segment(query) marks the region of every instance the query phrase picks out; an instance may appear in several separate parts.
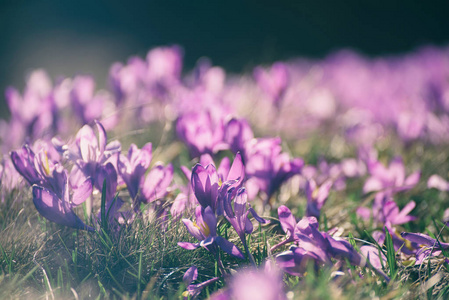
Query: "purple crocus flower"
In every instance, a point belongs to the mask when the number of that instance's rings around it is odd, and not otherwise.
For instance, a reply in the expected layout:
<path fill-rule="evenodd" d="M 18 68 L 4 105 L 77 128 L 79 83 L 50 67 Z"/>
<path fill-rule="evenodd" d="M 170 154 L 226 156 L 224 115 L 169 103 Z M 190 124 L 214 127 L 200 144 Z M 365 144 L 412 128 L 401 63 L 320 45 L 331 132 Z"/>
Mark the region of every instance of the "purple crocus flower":
<path fill-rule="evenodd" d="M 389 193 L 393 193 L 410 189 L 414 187 L 419 181 L 421 172 L 417 171 L 406 177 L 405 174 L 405 168 L 401 158 L 395 158 L 390 164 L 388 168 L 384 167 L 380 162 L 376 161 L 368 162 L 368 169 L 371 176 L 366 181 L 363 188 L 364 193 L 367 193 L 375 191 L 381 191 Z"/>
<path fill-rule="evenodd" d="M 143 185 L 144 179 L 144 175 L 150 165 L 152 157 L 152 143 L 148 143 L 141 148 L 143 149 L 138 149 L 135 144 L 131 144 L 127 156 L 122 155 L 122 154 L 118 156 L 117 169 L 119 174 L 125 183 L 128 189 L 131 199 L 135 200 L 139 192 L 139 188 Z"/>
<path fill-rule="evenodd" d="M 247 121 L 244 119 L 233 118 L 227 122 L 225 126 L 224 140 L 229 146 L 229 147 L 233 153 L 241 152 L 243 157 L 246 157 L 245 148 L 246 150 L 246 143 L 253 139 L 254 137 L 253 131 Z"/>
<path fill-rule="evenodd" d="M 196 164 L 192 170 L 191 181 L 192 188 L 197 200 L 202 207 L 205 208 L 209 206 L 214 211 L 216 211 L 217 205 L 218 193 L 220 186 L 218 176 L 218 174 L 214 165 L 210 164 L 204 167 L 200 164 Z"/>
<path fill-rule="evenodd" d="M 403 232 L 401 234 L 402 238 L 414 243 L 418 244 L 421 248 L 416 252 L 416 260 L 415 264 L 417 265 L 423 263 L 425 259 L 429 258 L 431 256 L 437 256 L 441 254 L 442 250 L 449 250 L 449 243 L 438 242 L 437 240 L 428 236 L 424 234 L 418 233 L 411 233 Z"/>
<path fill-rule="evenodd" d="M 72 106 L 73 106 L 74 112 L 83 124 L 87 124 L 97 119 L 101 118 L 107 102 L 108 98 L 111 98 L 104 91 L 100 93 L 95 94 L 95 82 L 93 78 L 89 76 L 78 76 L 73 79 L 72 85 L 72 89 L 70 93 L 70 98 Z"/>
<path fill-rule="evenodd" d="M 259 67 L 254 70 L 254 76 L 259 86 L 267 95 L 278 108 L 281 99 L 284 94 L 289 82 L 289 76 L 288 72 L 287 67 L 284 63 L 278 62 L 271 66 L 269 71 L 262 69 L 264 68 Z"/>
<path fill-rule="evenodd" d="M 299 244 L 299 248 L 295 245 L 291 246 L 289 250 L 282 253 L 277 256 L 277 260 L 281 267 L 286 270 L 289 274 L 298 275 L 304 272 L 307 265 L 307 261 L 312 260 L 316 262 L 317 266 L 321 264 L 330 264 L 330 257 L 327 252 L 330 247 L 329 243 L 318 230 L 318 223 L 315 217 L 310 217 L 304 218 L 297 223 L 290 210 L 285 205 L 278 208 L 279 219 L 282 227 L 287 234 L 287 239 L 276 245 L 271 248 L 271 251 L 290 242 L 295 242 Z"/>
<path fill-rule="evenodd" d="M 218 215 L 221 215 L 223 211 L 223 203 L 227 190 L 232 187 L 236 188 L 240 187 L 244 178 L 244 168 L 241 156 L 238 152 L 232 164 L 229 168 L 229 160 L 225 158 L 219 168 L 220 174 L 217 171 L 210 156 L 203 156 L 201 160 L 211 162 L 205 167 L 201 164 L 196 164 L 193 169 L 191 175 L 191 185 L 196 198 L 203 208 L 211 207 L 214 212 L 217 211 Z"/>
<path fill-rule="evenodd" d="M 254 139 L 249 143 L 247 145 L 246 152 L 247 156 L 246 161 L 246 173 L 249 178 L 246 184 L 251 198 L 256 195 L 258 190 L 263 191 L 267 197 L 266 203 L 271 197 L 283 183 L 295 175 L 300 174 L 302 168 L 304 164 L 303 160 L 299 158 L 290 159 L 288 154 L 282 152 L 280 138 L 273 138 L 269 139 Z"/>
<path fill-rule="evenodd" d="M 255 264 L 252 257 L 247 245 L 246 241 L 245 234 L 251 234 L 253 230 L 253 226 L 252 222 L 248 219 L 249 212 L 260 223 L 264 224 L 268 222 L 257 215 L 257 214 L 251 206 L 247 201 L 247 194 L 245 188 L 240 188 L 237 192 L 234 198 L 234 189 L 236 188 L 232 188 L 227 191 L 227 196 L 224 202 L 224 214 L 226 218 L 231 224 L 237 233 L 248 255 L 254 264 Z M 234 205 L 232 208 L 232 199 L 234 199 Z M 249 208 L 246 208 L 248 204 Z"/>
<path fill-rule="evenodd" d="M 62 177 L 60 176 L 55 176 L 55 170 L 57 169 L 59 173 L 63 170 L 61 165 L 50 158 L 46 148 L 42 147 L 36 155 L 28 145 L 24 145 L 20 150 L 11 152 L 11 160 L 18 173 L 24 177 L 31 186 L 36 184 L 51 190 L 57 190 L 62 196 L 63 190 L 63 186 L 60 181 Z M 89 177 L 80 183 L 79 187 L 85 186 L 89 183 L 91 186 L 91 179 Z"/>
<path fill-rule="evenodd" d="M 149 81 L 157 82 L 160 84 L 169 85 L 174 82 L 178 81 L 180 77 L 182 69 L 182 60 L 183 52 L 182 48 L 176 45 L 169 47 L 162 47 L 156 48 L 148 52 L 146 59 L 148 66 L 147 73 L 147 77 Z"/>
<path fill-rule="evenodd" d="M 243 259 L 244 255 L 237 246 L 218 235 L 216 230 L 217 222 L 216 216 L 210 207 L 204 208 L 198 205 L 195 211 L 196 218 L 196 222 L 193 222 L 188 219 L 183 219 L 182 221 L 191 235 L 197 239 L 200 243 L 178 242 L 178 245 L 183 248 L 189 250 L 195 249 L 201 246 L 214 253 L 216 252 L 216 246 L 219 246 L 222 250 L 231 255 L 238 258 Z"/>
<path fill-rule="evenodd" d="M 97 179 L 105 184 L 105 195 L 101 197 L 105 197 L 105 210 L 104 214 L 106 218 L 108 226 L 112 225 L 116 227 L 119 223 L 121 224 L 132 221 L 134 216 L 131 211 L 119 212 L 120 209 L 125 202 L 117 195 L 118 175 L 116 170 L 112 163 L 108 162 L 106 165 L 99 167 Z M 100 225 L 102 222 L 102 213 L 101 208 L 97 215 Z"/>
<path fill-rule="evenodd" d="M 186 291 L 182 293 L 182 295 L 186 300 L 189 299 L 195 299 L 201 292 L 206 286 L 219 280 L 219 278 L 217 277 L 212 278 L 204 282 L 197 284 L 192 284 L 193 281 L 197 280 L 198 276 L 198 271 L 197 267 L 193 266 L 192 265 L 185 273 L 183 277 L 183 283 L 184 283 L 186 287 Z"/>
<path fill-rule="evenodd" d="M 283 230 L 287 235 L 285 240 L 276 245 L 271 248 L 271 251 L 273 251 L 279 247 L 294 241 L 298 241 L 298 234 L 305 234 L 309 236 L 312 230 L 307 228 L 313 228 L 318 229 L 318 222 L 316 217 L 306 217 L 302 219 L 298 222 L 296 222 L 295 218 L 291 212 L 289 208 L 282 204 L 278 209 L 278 215 L 281 226 Z"/>
<path fill-rule="evenodd" d="M 281 226 L 283 230 L 287 235 L 286 239 L 278 244 L 272 247 L 270 251 L 272 252 L 279 247 L 295 240 L 295 236 L 294 233 L 296 225 L 296 221 L 295 218 L 291 212 L 289 208 L 284 205 L 281 205 L 278 209 L 278 216 Z"/>
<path fill-rule="evenodd" d="M 43 179 L 41 174 L 38 173 L 35 166 L 35 154 L 28 145 L 24 145 L 21 149 L 11 152 L 11 160 L 15 168 L 26 180 L 31 186 L 34 184 L 42 184 Z"/>
<path fill-rule="evenodd" d="M 74 212 L 73 208 L 86 200 L 90 195 L 92 191 L 92 185 L 90 180 L 87 180 L 77 188 L 71 197 L 66 171 L 59 165 L 55 165 L 52 171 L 51 178 L 52 185 L 43 186 L 36 184 L 33 185 L 33 203 L 40 214 L 49 220 L 58 224 L 71 227 L 78 229 L 83 229 L 93 231 L 94 229 L 84 224 Z"/>
<path fill-rule="evenodd" d="M 173 177 L 173 168 L 172 164 L 165 166 L 159 163 L 154 166 L 147 175 L 143 184 L 141 187 L 142 195 L 142 201 L 145 203 L 150 203 L 163 198 L 168 194 L 170 185 L 171 185 Z"/>
<path fill-rule="evenodd" d="M 290 211 L 287 207 L 281 206 L 278 210 L 279 214 L 279 218 L 284 231 L 287 233 L 287 239 L 272 248 L 273 250 L 289 242 L 294 242 L 290 249 L 281 253 L 276 256 L 276 260 L 280 267 L 284 269 L 289 274 L 301 277 L 307 268 L 308 262 L 313 261 L 316 268 L 322 265 L 332 265 L 331 258 L 341 260 L 347 260 L 352 264 L 358 266 L 365 266 L 366 262 L 363 258 L 353 247 L 349 242 L 343 239 L 331 236 L 327 233 L 320 232 L 318 229 L 318 223 L 315 217 L 304 218 L 295 224 L 295 220 Z M 388 280 L 388 277 L 380 270 L 374 270 Z"/>
<path fill-rule="evenodd" d="M 214 118 L 210 111 L 199 112 L 195 112 L 185 113 L 178 118 L 176 125 L 176 132 L 181 141 L 185 143 L 192 157 L 197 157 L 204 153 L 214 154 L 221 150 L 224 150 L 228 148 L 227 144 L 223 142 L 224 132 L 224 120 L 220 118 Z"/>
<path fill-rule="evenodd" d="M 321 209 L 326 201 L 328 197 L 330 189 L 333 183 L 330 179 L 325 182 L 318 188 L 316 182 L 312 179 L 307 182 L 305 191 L 307 200 L 307 209 L 306 216 L 313 216 L 319 219 Z"/>
<path fill-rule="evenodd" d="M 390 231 L 393 227 L 393 225 L 398 225 L 402 224 L 407 223 L 416 219 L 415 217 L 408 215 L 413 209 L 416 205 L 414 201 L 410 201 L 402 210 L 399 210 L 398 206 L 391 196 L 388 196 L 384 193 L 378 193 L 376 195 L 372 209 L 364 207 L 359 207 L 357 210 L 357 214 L 367 221 L 372 216 L 376 224 L 386 225 Z"/>
<path fill-rule="evenodd" d="M 134 144 L 131 145 L 127 156 L 120 155 L 117 163 L 118 171 L 126 185 L 133 201 L 135 210 L 139 209 L 141 203 L 151 203 L 166 196 L 169 187 L 173 178 L 173 166 L 170 164 L 166 167 L 161 164 L 158 164 L 152 168 L 145 178 L 145 173 L 149 167 L 152 157 L 152 143 L 147 143 L 142 149 L 138 149 Z"/>
<path fill-rule="evenodd" d="M 379 271 L 382 271 L 382 265 L 386 266 L 387 259 L 385 255 L 380 250 L 381 258 L 379 256 L 379 249 L 373 246 L 371 246 L 365 245 L 360 247 L 360 250 L 363 256 L 368 260 L 372 267 Z"/>
<path fill-rule="evenodd" d="M 11 87 L 7 89 L 5 95 L 8 107 L 11 113 L 11 119 L 7 125 L 7 129 L 0 132 L 2 143 L 4 150 L 8 151 L 17 147 L 24 143 L 30 138 L 32 142 L 37 138 L 41 138 L 49 135 L 47 134 L 54 131 L 55 127 L 56 110 L 52 95 L 52 84 L 50 79 L 46 73 L 42 70 L 37 70 L 31 73 L 27 81 L 26 87 L 22 95 L 15 89 Z"/>
<path fill-rule="evenodd" d="M 61 141 L 55 138 L 52 140 L 57 150 L 63 154 L 67 158 L 75 162 L 75 164 L 71 172 L 70 182 L 73 187 L 77 187 L 85 178 L 90 177 L 94 180 L 94 184 L 97 189 L 101 191 L 103 182 L 97 178 L 100 167 L 104 165 L 108 162 L 115 164 L 117 163 L 117 158 L 113 159 L 113 155 L 118 155 L 121 149 L 120 143 L 117 140 L 107 144 L 107 137 L 106 132 L 102 124 L 97 121 L 96 126 L 98 130 L 98 140 L 95 135 L 93 129 L 87 125 L 83 126 L 77 133 L 75 143 L 73 146 L 64 145 Z"/>

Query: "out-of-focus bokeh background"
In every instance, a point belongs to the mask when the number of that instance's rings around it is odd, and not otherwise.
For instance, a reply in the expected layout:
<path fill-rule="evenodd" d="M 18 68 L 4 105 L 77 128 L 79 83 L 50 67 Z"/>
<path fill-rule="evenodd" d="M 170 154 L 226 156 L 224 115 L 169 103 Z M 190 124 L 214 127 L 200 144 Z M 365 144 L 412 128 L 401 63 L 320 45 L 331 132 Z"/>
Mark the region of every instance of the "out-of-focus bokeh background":
<path fill-rule="evenodd" d="M 11 84 L 22 90 L 26 73 L 37 68 L 43 68 L 54 78 L 60 75 L 93 74 L 100 88 L 106 86 L 108 69 L 114 61 L 124 61 L 132 55 L 144 56 L 149 49 L 161 45 L 180 44 L 185 50 L 185 69 L 190 69 L 200 57 L 205 56 L 210 58 L 214 64 L 222 66 L 228 71 L 235 72 L 250 71 L 255 65 L 298 56 L 322 58 L 333 51 L 343 48 L 350 48 L 370 56 L 403 53 L 427 44 L 446 46 L 449 40 L 449 22 L 447 1 L 395 1 L 391 0 L 365 1 L 356 0 L 338 1 L 306 0 L 250 1 L 161 1 L 139 0 L 133 1 L 91 0 L 66 1 L 62 0 L 2 0 L 0 6 L 0 63 L 1 117 L 6 115 L 3 92 Z"/>

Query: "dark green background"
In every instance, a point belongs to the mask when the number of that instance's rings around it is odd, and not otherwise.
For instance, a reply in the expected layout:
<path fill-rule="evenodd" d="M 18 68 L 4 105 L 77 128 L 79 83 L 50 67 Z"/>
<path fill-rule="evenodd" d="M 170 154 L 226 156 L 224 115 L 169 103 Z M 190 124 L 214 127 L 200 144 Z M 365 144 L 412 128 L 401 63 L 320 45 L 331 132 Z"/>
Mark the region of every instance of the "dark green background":
<path fill-rule="evenodd" d="M 101 86 L 105 86 L 107 70 L 113 61 L 124 61 L 132 55 L 144 56 L 149 49 L 158 45 L 179 44 L 185 49 L 185 66 L 190 69 L 199 57 L 204 56 L 211 58 L 214 64 L 223 66 L 229 71 L 238 72 L 251 70 L 255 64 L 266 63 L 295 56 L 321 57 L 340 48 L 351 48 L 368 55 L 381 55 L 407 52 L 427 44 L 445 46 L 449 39 L 449 11 L 445 1 L 373 1 L 369 0 L 329 1 L 306 0 L 298 1 L 113 1 L 14 0 L 3 1 L 0 5 L 0 90 L 4 90 L 8 84 L 23 88 L 25 74 L 35 68 L 46 68 L 52 77 L 59 75 L 72 76 L 79 73 L 89 73 L 94 75 Z M 0 102 L 5 101 L 2 94 Z"/>

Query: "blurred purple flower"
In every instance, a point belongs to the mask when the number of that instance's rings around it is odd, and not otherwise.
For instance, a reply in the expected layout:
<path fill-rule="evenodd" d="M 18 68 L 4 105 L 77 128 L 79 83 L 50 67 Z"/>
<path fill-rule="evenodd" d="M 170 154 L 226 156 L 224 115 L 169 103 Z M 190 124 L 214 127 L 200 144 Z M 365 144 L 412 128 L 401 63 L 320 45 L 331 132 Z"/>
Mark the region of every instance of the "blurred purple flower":
<path fill-rule="evenodd" d="M 403 209 L 400 211 L 396 203 L 391 196 L 388 196 L 383 193 L 378 193 L 375 198 L 372 209 L 364 207 L 359 207 L 356 213 L 364 219 L 369 220 L 371 216 L 377 225 L 386 225 L 390 231 L 394 225 L 400 225 L 414 220 L 417 218 L 412 216 L 408 215 L 413 209 L 416 205 L 414 201 L 411 201 L 405 205 Z"/>
<path fill-rule="evenodd" d="M 231 279 L 226 289 L 215 292 L 211 297 L 210 300 L 245 300 L 249 299 L 268 300 L 286 300 L 287 298 L 284 289 L 284 285 L 282 279 L 282 275 L 276 268 L 265 267 L 265 270 L 251 269 L 244 269 L 237 272 Z"/>
<path fill-rule="evenodd" d="M 272 138 L 270 139 L 253 139 L 252 142 L 247 144 L 246 155 L 247 153 L 246 164 L 246 173 L 249 178 L 246 184 L 251 199 L 256 195 L 259 190 L 263 191 L 267 197 L 267 202 L 283 183 L 295 175 L 300 174 L 304 163 L 301 158 L 290 159 L 288 154 L 282 152 L 280 138 Z"/>
<path fill-rule="evenodd" d="M 224 141 L 228 144 L 230 149 L 234 153 L 241 152 L 243 157 L 246 157 L 245 148 L 246 150 L 246 143 L 253 139 L 254 135 L 250 126 L 246 120 L 242 119 L 233 118 L 227 122 L 225 126 Z"/>
<path fill-rule="evenodd" d="M 170 185 L 171 185 L 173 177 L 173 168 L 172 164 L 165 166 L 159 163 L 153 167 L 147 175 L 143 184 L 141 187 L 142 197 L 142 201 L 145 203 L 150 203 L 163 198 L 168 194 Z"/>
<path fill-rule="evenodd" d="M 118 157 L 117 167 L 118 173 L 122 178 L 126 185 L 132 200 L 135 200 L 138 194 L 140 186 L 143 186 L 145 172 L 146 172 L 150 165 L 152 157 L 152 143 L 147 143 L 141 148 L 143 149 L 138 149 L 135 144 L 131 144 L 126 157 L 121 153 Z"/>
<path fill-rule="evenodd" d="M 208 153 L 209 154 L 213 154 L 221 150 L 224 150 L 228 148 L 227 144 L 223 142 L 224 134 L 224 121 L 221 119 L 214 119 L 210 111 L 205 111 L 201 112 L 195 111 L 196 112 L 185 113 L 179 117 L 176 123 L 176 132 L 179 138 L 187 147 L 192 157 L 198 157 L 202 154 Z"/>
<path fill-rule="evenodd" d="M 442 178 L 441 176 L 435 174 L 428 178 L 427 186 L 430 190 L 430 188 L 435 188 L 441 191 L 449 191 L 449 182 Z"/>
<path fill-rule="evenodd" d="M 333 183 L 331 180 L 328 180 L 318 187 L 315 181 L 312 179 L 307 181 L 305 192 L 307 200 L 307 207 L 306 216 L 313 216 L 319 219 L 321 209 L 326 201 L 328 197 L 330 189 Z"/>
<path fill-rule="evenodd" d="M 289 75 L 287 67 L 284 63 L 278 62 L 273 64 L 269 70 L 266 70 L 258 66 L 254 71 L 254 77 L 258 85 L 267 95 L 274 104 L 278 107 L 283 96 L 288 86 L 289 82 Z"/>
<path fill-rule="evenodd" d="M 363 192 L 367 193 L 375 191 L 380 191 L 388 193 L 395 193 L 413 188 L 419 181 L 421 172 L 417 171 L 406 177 L 405 174 L 405 168 L 401 158 L 395 158 L 390 164 L 388 168 L 384 167 L 379 161 L 372 161 L 368 162 L 368 169 L 371 176 L 366 181 L 363 188 Z"/>
<path fill-rule="evenodd" d="M 72 86 L 70 93 L 70 100 L 74 113 L 80 120 L 82 124 L 87 124 L 99 119 L 103 116 L 105 111 L 108 106 L 112 105 L 111 97 L 112 96 L 105 91 L 95 92 L 95 82 L 93 78 L 89 76 L 78 76 L 73 79 Z M 110 123 L 110 118 L 106 121 Z"/>
<path fill-rule="evenodd" d="M 47 74 L 42 70 L 36 70 L 30 74 L 24 91 L 22 96 L 16 89 L 11 87 L 6 90 L 6 98 L 7 104 L 11 113 L 11 119 L 6 125 L 8 129 L 0 131 L 3 149 L 5 152 L 20 146 L 21 144 L 41 138 L 47 137 L 56 131 L 56 124 L 57 112 L 52 93 L 53 86 L 51 81 Z"/>

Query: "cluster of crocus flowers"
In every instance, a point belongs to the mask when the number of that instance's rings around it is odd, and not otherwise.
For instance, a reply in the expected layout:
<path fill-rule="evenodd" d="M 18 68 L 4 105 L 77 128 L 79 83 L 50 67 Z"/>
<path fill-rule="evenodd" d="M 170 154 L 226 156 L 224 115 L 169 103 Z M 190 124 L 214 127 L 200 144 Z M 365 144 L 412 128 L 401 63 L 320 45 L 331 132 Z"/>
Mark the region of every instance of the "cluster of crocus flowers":
<path fill-rule="evenodd" d="M 315 217 L 305 217 L 297 223 L 290 210 L 285 206 L 281 206 L 278 210 L 279 220 L 284 231 L 287 235 L 286 239 L 271 248 L 271 252 L 282 246 L 289 244 L 290 246 L 288 250 L 277 254 L 276 261 L 281 268 L 289 274 L 296 276 L 303 276 L 307 271 L 310 263 L 317 269 L 323 266 L 332 266 L 335 259 L 341 263 L 346 261 L 353 265 L 363 267 L 367 266 L 367 258 L 370 263 L 369 265 L 380 275 L 389 280 L 386 274 L 382 271 L 379 254 L 376 255 L 377 248 L 370 246 L 362 246 L 360 254 L 347 240 L 337 237 L 333 237 L 330 232 L 321 232 L 318 228 L 319 224 Z"/>
<path fill-rule="evenodd" d="M 346 240 L 319 229 L 319 223 L 335 193 L 345 192 L 350 179 L 359 182 L 360 193 L 374 198 L 372 206 L 358 207 L 357 213 L 364 221 L 372 220 L 375 226 L 386 230 L 371 233 L 381 247 L 390 233 L 395 250 L 408 257 L 416 257 L 416 264 L 449 249 L 448 245 L 421 233 L 401 233 L 403 225 L 416 220 L 411 214 L 417 204 L 409 198 L 407 203 L 397 203 L 398 196 L 415 189 L 421 178 L 419 170 L 408 175 L 402 157 L 396 157 L 386 166 L 373 150 L 380 138 L 395 137 L 406 147 L 416 140 L 437 144 L 449 141 L 448 49 L 424 49 L 405 57 L 370 59 L 348 52 L 339 53 L 320 61 L 277 62 L 269 66 L 257 66 L 252 74 L 235 77 L 205 61 L 200 62 L 190 75 L 182 76 L 182 49 L 177 46 L 152 49 L 144 59 L 135 57 L 124 63 L 114 63 L 109 72 L 110 90 L 96 90 L 95 80 L 87 76 L 61 79 L 54 83 L 42 70 L 32 72 L 22 93 L 13 88 L 6 89 L 6 97 L 12 118 L 0 121 L 0 136 L 2 152 L 0 167 L 1 195 L 22 187 L 20 175 L 31 188 L 31 198 L 38 212 L 45 218 L 61 225 L 92 232 L 105 222 L 118 227 L 154 213 L 160 225 L 170 218 L 174 222 L 182 221 L 195 242 L 179 241 L 177 245 L 189 250 L 203 248 L 212 253 L 224 276 L 228 273 L 220 261 L 220 251 L 256 265 L 248 239 L 256 225 L 261 226 L 277 213 L 280 225 L 287 237 L 270 248 L 271 258 L 283 272 L 302 277 L 310 264 L 315 268 L 337 266 L 344 269 L 345 262 L 362 267 L 369 265 L 381 276 L 388 279 L 381 269 L 386 259 L 383 252 L 372 246 L 362 245 L 359 250 Z M 281 271 L 252 270 L 235 274 L 224 290 L 214 295 L 215 299 L 244 299 L 261 291 L 269 299 L 284 299 Z M 332 138 L 329 152 L 335 159 L 326 159 L 323 152 L 316 158 L 298 158 L 295 147 L 316 131 Z M 127 152 L 118 140 L 108 142 L 107 132 L 118 136 L 164 127 L 160 139 L 130 143 Z M 197 285 L 198 270 L 194 266 L 185 273 L 186 297 L 196 297 L 206 285 L 218 281 L 218 276 Z M 297 186 L 291 192 L 295 205 L 304 205 L 304 216 L 298 223 L 280 195 L 282 186 L 289 180 Z M 427 186 L 447 193 L 449 184 L 442 176 L 434 175 L 428 179 Z M 77 213 L 82 204 L 94 218 L 82 220 Z M 353 147 L 360 157 L 347 157 L 345 151 Z M 228 240 L 221 231 L 223 224 L 232 232 Z M 160 152 L 168 155 L 165 162 L 157 162 Z M 99 209 L 100 200 L 104 200 L 106 212 Z M 300 195 L 305 195 L 306 203 L 300 201 Z M 253 287 L 245 292 L 244 285 Z"/>
<path fill-rule="evenodd" d="M 224 215 L 236 232 L 240 239 L 251 260 L 253 260 L 246 243 L 245 234 L 250 234 L 253 230 L 253 225 L 248 216 L 251 213 L 256 220 L 261 223 L 267 223 L 264 219 L 258 216 L 250 204 L 247 204 L 247 194 L 245 188 L 241 187 L 244 177 L 244 168 L 240 154 L 238 152 L 231 166 L 229 166 L 229 160 L 224 160 L 217 171 L 213 163 L 213 161 L 205 167 L 201 164 L 196 164 L 191 173 L 191 186 L 199 205 L 196 207 L 195 212 L 196 222 L 186 219 L 182 220 L 190 234 L 197 239 L 200 243 L 179 242 L 178 245 L 189 250 L 195 249 L 201 246 L 215 254 L 217 245 L 225 252 L 235 257 L 244 258 L 242 251 L 232 243 L 217 234 L 217 217 Z M 202 159 L 210 161 L 210 156 L 207 156 Z"/>
<path fill-rule="evenodd" d="M 90 178 L 86 179 L 75 188 L 72 194 L 69 185 L 67 172 L 59 163 L 55 163 L 49 158 L 45 149 L 41 149 L 36 155 L 27 144 L 21 150 L 11 152 L 11 158 L 17 171 L 23 176 L 32 187 L 33 191 L 33 203 L 41 215 L 53 222 L 63 225 L 80 229 L 94 230 L 90 227 L 86 226 L 78 216 L 74 213 L 73 208 L 84 202 L 89 197 L 93 187 Z"/>

